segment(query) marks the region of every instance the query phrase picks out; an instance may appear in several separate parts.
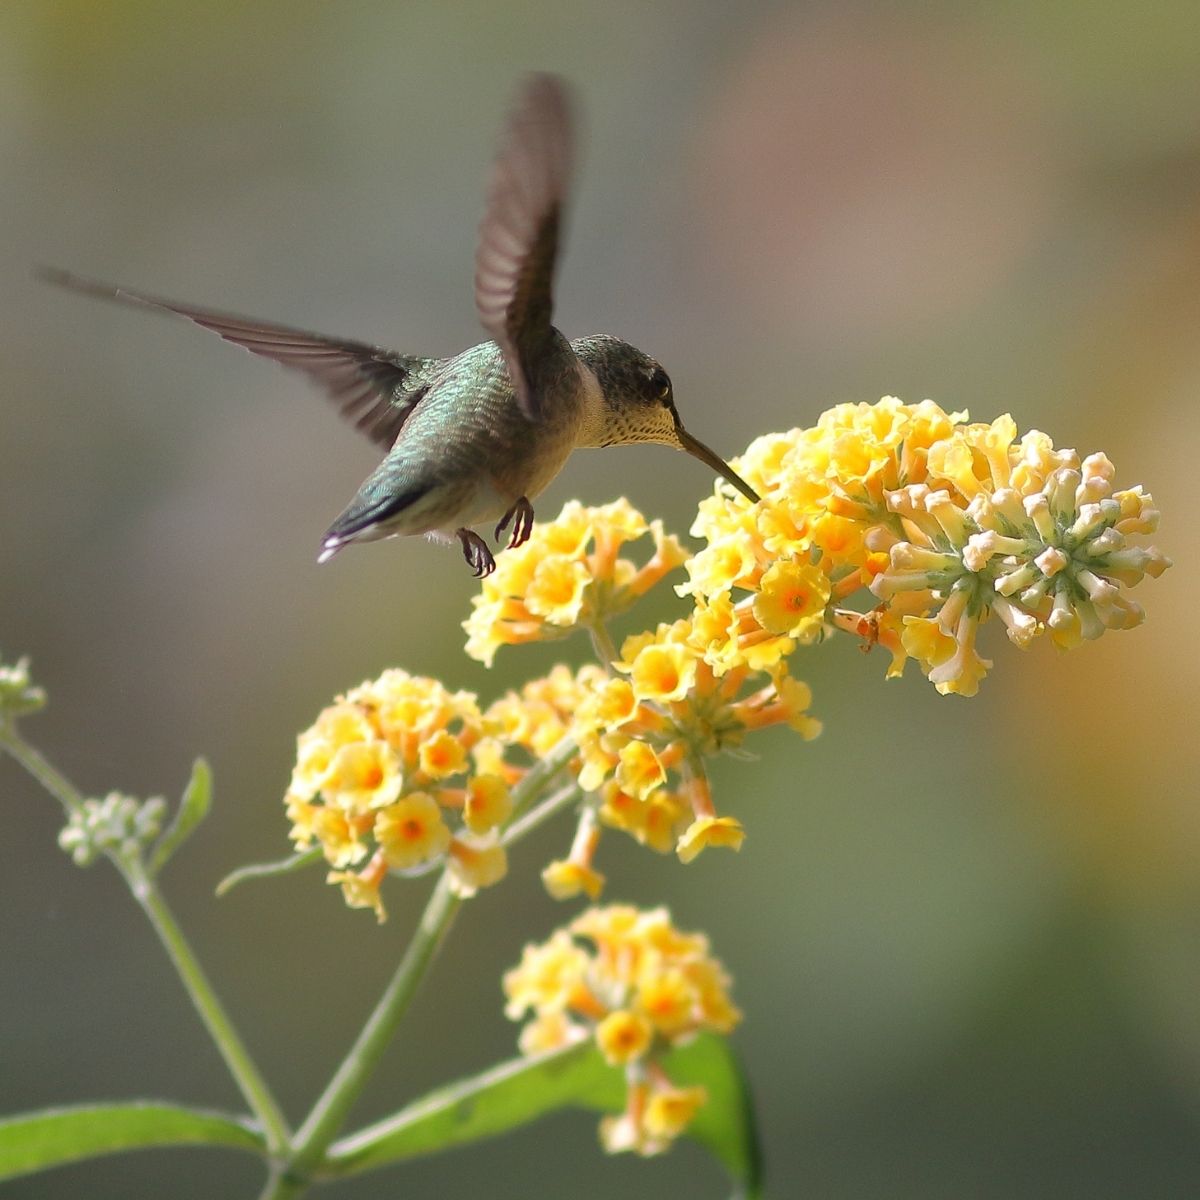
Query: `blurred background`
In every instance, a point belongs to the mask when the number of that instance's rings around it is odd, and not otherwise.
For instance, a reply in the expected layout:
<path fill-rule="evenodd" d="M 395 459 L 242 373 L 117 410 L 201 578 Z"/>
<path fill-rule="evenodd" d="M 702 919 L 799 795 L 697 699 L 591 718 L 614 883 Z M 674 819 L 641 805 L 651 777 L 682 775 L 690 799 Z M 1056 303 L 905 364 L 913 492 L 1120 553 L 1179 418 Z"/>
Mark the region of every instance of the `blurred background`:
<path fill-rule="evenodd" d="M 885 660 L 839 639 L 807 655 L 824 737 L 762 736 L 756 762 L 718 764 L 717 801 L 749 829 L 740 857 L 711 851 L 687 869 L 612 835 L 599 860 L 613 900 L 668 904 L 681 927 L 709 931 L 747 1017 L 735 1039 L 755 1087 L 775 1197 L 1172 1197 L 1194 1194 L 1200 1156 L 1200 899 L 1196 629 L 1184 599 L 1197 586 L 1198 525 L 1186 515 L 1200 422 L 1200 8 L 1192 0 L 923 3 L 320 3 L 7 0 L 0 21 L 0 649 L 31 654 L 52 706 L 25 729 L 86 792 L 178 793 L 198 752 L 215 767 L 216 811 L 166 875 L 166 891 L 293 1120 L 305 1112 L 392 971 L 426 888 L 393 880 L 386 926 L 346 909 L 316 871 L 213 898 L 213 884 L 234 866 L 288 853 L 281 802 L 298 732 L 334 694 L 394 664 L 493 697 L 586 644 L 502 651 L 492 672 L 464 658 L 460 626 L 475 586 L 457 551 L 411 539 L 355 548 L 317 569 L 318 539 L 377 458 L 307 383 L 184 324 L 93 302 L 32 282 L 31 266 L 45 262 L 178 298 L 422 353 L 449 354 L 479 339 L 470 286 L 486 170 L 518 75 L 530 68 L 560 70 L 577 85 L 588 133 L 558 294 L 563 331 L 624 335 L 666 363 L 690 429 L 728 455 L 762 433 L 812 422 L 826 405 L 896 394 L 1046 429 L 1058 444 L 1109 453 L 1124 484 L 1145 483 L 1165 514 L 1158 542 L 1179 565 L 1138 592 L 1150 621 L 1065 657 L 989 642 L 996 665 L 977 700 L 939 697 L 917 672 L 885 684 Z M 0 1111 L 142 1095 L 234 1108 L 239 1100 L 145 924 L 110 869 L 77 870 L 57 848 L 58 808 L 9 761 L 0 762 Z M 506 883 L 469 905 L 357 1118 L 367 1119 L 515 1052 L 498 976 L 573 911 L 545 897 L 536 874 L 570 839 L 562 823 L 518 848 Z M 724 1196 L 726 1181 L 695 1146 L 650 1163 L 602 1158 L 590 1115 L 566 1114 L 512 1137 L 328 1190 L 332 1196 Z M 123 1157 L 21 1181 L 4 1194 L 49 1197 L 255 1195 L 258 1164 L 217 1151 Z M 578 454 L 538 508 L 627 497 L 683 534 L 711 477 L 687 456 L 643 447 Z M 637 612 L 646 622 L 672 616 L 669 595 Z"/>

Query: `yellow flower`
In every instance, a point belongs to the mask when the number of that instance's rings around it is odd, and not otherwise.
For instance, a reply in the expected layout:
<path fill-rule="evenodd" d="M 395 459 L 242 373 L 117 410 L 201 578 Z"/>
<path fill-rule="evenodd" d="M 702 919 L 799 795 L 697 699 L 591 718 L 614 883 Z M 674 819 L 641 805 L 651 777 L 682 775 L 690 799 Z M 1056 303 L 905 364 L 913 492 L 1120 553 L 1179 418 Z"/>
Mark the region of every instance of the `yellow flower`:
<path fill-rule="evenodd" d="M 540 1013 L 565 1010 L 582 981 L 589 962 L 587 953 L 575 942 L 567 931 L 559 929 L 543 944 L 526 943 L 520 963 L 503 976 L 503 989 L 509 1000 L 504 1012 L 511 1019 L 520 1019 L 528 1010 Z"/>
<path fill-rule="evenodd" d="M 419 753 L 419 764 L 421 772 L 433 779 L 442 779 L 465 770 L 467 761 L 466 752 L 460 739 L 442 729 L 421 743 Z"/>
<path fill-rule="evenodd" d="M 446 850 L 452 837 L 442 817 L 441 811 L 434 798 L 424 793 L 411 793 L 379 813 L 375 821 L 374 833 L 389 867 L 396 869 L 406 869 L 435 858 Z"/>
<path fill-rule="evenodd" d="M 384 737 L 395 745 L 414 735 L 420 740 L 443 728 L 457 717 L 468 727 L 478 726 L 479 715 L 474 696 L 467 693 L 450 693 L 438 680 L 413 676 L 404 671 L 395 668 L 384 671 L 377 680 L 368 682 L 351 692 L 347 698 L 355 700 L 375 715 Z"/>
<path fill-rule="evenodd" d="M 468 633 L 467 654 L 491 665 L 498 646 L 559 638 L 578 628 L 626 611 L 640 595 L 686 558 L 676 538 L 664 534 L 660 521 L 651 523 L 623 500 L 599 508 L 587 509 L 572 501 L 553 522 L 536 524 L 528 542 L 499 556 L 495 572 L 484 579 L 464 628 Z M 650 533 L 654 546 L 651 557 L 640 566 L 618 554 L 623 546 Z"/>
<path fill-rule="evenodd" d="M 903 619 L 932 620 L 955 645 L 944 653 L 931 635 L 914 631 L 908 641 L 923 648 L 922 666 L 939 691 L 972 695 L 989 664 L 973 648 L 977 626 L 996 616 L 1015 645 L 1025 649 L 1044 632 L 1063 650 L 1112 630 L 1133 628 L 1144 616 L 1125 590 L 1171 565 L 1157 548 L 1134 546 L 1129 539 L 1155 530 L 1158 512 L 1141 488 L 1115 490 L 1115 467 L 1104 455 L 1056 449 L 1048 436 L 1033 430 L 1019 439 L 1011 416 L 972 425 L 965 412 L 946 412 L 929 400 L 911 406 L 887 396 L 876 404 L 839 404 L 822 415 L 814 427 L 757 439 L 735 465 L 765 499 L 751 508 L 737 505 L 722 488 L 701 503 L 693 531 L 708 542 L 689 566 L 689 590 L 695 595 L 694 642 L 718 676 L 740 666 L 775 672 L 795 647 L 820 637 L 827 605 L 833 627 L 854 631 L 858 626 L 892 653 L 887 676 L 898 675 L 907 656 L 899 633 Z M 839 606 L 866 585 L 891 611 L 860 615 Z M 746 626 L 743 600 L 729 594 L 738 588 L 748 592 L 757 631 Z M 797 573 L 803 569 L 818 590 L 809 598 Z M 966 604 L 947 615 L 944 605 Z"/>
<path fill-rule="evenodd" d="M 753 535 L 744 529 L 735 527 L 735 533 L 723 533 L 707 547 L 696 554 L 687 564 L 689 583 L 675 589 L 682 595 L 694 592 L 709 595 L 728 590 L 734 586 L 751 586 L 758 564 Z"/>
<path fill-rule="evenodd" d="M 355 705 L 340 703 L 324 709 L 313 727 L 301 734 L 297 740 L 297 762 L 293 774 L 290 792 L 306 800 L 311 800 L 320 791 L 334 756 L 343 746 L 372 741 L 376 738 L 376 731 L 366 714 Z"/>
<path fill-rule="evenodd" d="M 673 1037 L 695 1028 L 698 1015 L 695 992 L 684 971 L 678 968 L 663 969 L 657 966 L 647 972 L 637 991 L 637 1006 L 664 1036 Z"/>
<path fill-rule="evenodd" d="M 333 756 L 322 783 L 322 791 L 329 802 L 351 812 L 360 812 L 385 806 L 393 802 L 399 794 L 402 782 L 398 762 L 387 743 L 378 741 L 343 744 Z"/>
<path fill-rule="evenodd" d="M 673 850 L 680 827 L 689 814 L 688 805 L 675 793 L 657 789 L 644 801 L 620 789 L 615 780 L 609 780 L 602 790 L 603 802 L 599 810 L 599 817 L 604 823 L 627 833 L 656 852 L 665 854 Z"/>
<path fill-rule="evenodd" d="M 481 838 L 473 839 L 461 835 L 453 838 L 450 843 L 448 864 L 452 889 L 458 896 L 471 897 L 480 889 L 498 883 L 507 874 L 507 858 L 505 849 L 498 840 Z"/>
<path fill-rule="evenodd" d="M 464 812 L 464 822 L 473 833 L 482 834 L 506 822 L 512 811 L 512 801 L 508 785 L 503 778 L 494 774 L 481 774 L 473 777 L 469 782 Z"/>
<path fill-rule="evenodd" d="M 640 799 L 644 799 L 665 781 L 666 777 L 660 758 L 651 746 L 641 741 L 630 741 L 619 750 L 615 779 L 620 788 Z"/>
<path fill-rule="evenodd" d="M 706 936 L 676 930 L 664 908 L 645 911 L 624 904 L 590 908 L 542 945 L 526 945 L 519 965 L 504 976 L 507 1015 L 517 1020 L 531 1012 L 534 1017 L 520 1038 L 522 1053 L 531 1054 L 561 1045 L 589 1030 L 606 1062 L 623 1071 L 628 1082 L 624 1114 L 601 1120 L 600 1136 L 609 1152 L 630 1150 L 642 1154 L 659 1153 L 684 1130 L 706 1097 L 703 1088 L 676 1088 L 659 1058 L 664 1049 L 705 1029 L 726 1034 L 741 1016 L 728 997 L 729 980 L 719 962 L 710 955 Z M 595 950 L 584 950 L 575 939 L 590 941 Z"/>
<path fill-rule="evenodd" d="M 582 893 L 587 895 L 593 901 L 599 898 L 604 886 L 605 877 L 589 865 L 568 859 L 551 862 L 540 874 L 546 888 L 551 897 L 558 900 L 570 899 Z"/>
<path fill-rule="evenodd" d="M 653 1030 L 648 1020 L 640 1014 L 626 1010 L 619 1009 L 610 1013 L 597 1025 L 595 1033 L 597 1044 L 606 1061 L 613 1066 L 625 1064 L 642 1057 L 650 1045 Z"/>
<path fill-rule="evenodd" d="M 685 644 L 673 643 L 648 645 L 637 654 L 630 669 L 630 677 L 633 693 L 637 700 L 648 700 L 664 703 L 679 700 L 685 697 L 692 686 L 696 676 L 696 660 L 692 651 Z"/>
<path fill-rule="evenodd" d="M 579 709 L 579 717 L 583 724 L 615 731 L 637 715 L 637 698 L 630 682 L 624 678 L 614 677 L 602 681 L 595 690 L 582 698 Z"/>
<path fill-rule="evenodd" d="M 328 883 L 341 885 L 346 904 L 352 908 L 371 908 L 375 913 L 378 921 L 382 923 L 386 918 L 386 914 L 379 891 L 379 881 L 372 879 L 364 879 L 354 872 L 330 871 L 325 879 Z"/>
<path fill-rule="evenodd" d="M 820 568 L 812 564 L 785 559 L 775 563 L 763 574 L 753 605 L 754 616 L 762 627 L 770 633 L 795 638 L 804 644 L 813 640 L 821 633 L 825 610 L 830 594 L 829 579 Z"/>
<path fill-rule="evenodd" d="M 667 1087 L 656 1090 L 652 1093 L 646 1105 L 643 1118 L 645 1130 L 652 1139 L 670 1141 L 682 1134 L 708 1098 L 707 1090 L 701 1086 L 682 1088 Z"/>
<path fill-rule="evenodd" d="M 701 1025 L 708 1029 L 723 1033 L 731 1031 L 741 1020 L 742 1014 L 729 998 L 730 979 L 717 961 L 703 954 L 698 954 L 688 961 L 686 968 L 689 979 L 697 993 Z"/>
<path fill-rule="evenodd" d="M 359 872 L 332 871 L 326 876 L 327 883 L 340 885 L 347 905 L 353 908 L 370 908 L 375 912 L 378 922 L 382 923 L 386 918 L 386 914 L 379 891 L 380 884 L 386 872 L 386 866 L 378 855 L 366 868 Z"/>
<path fill-rule="evenodd" d="M 564 1011 L 548 1011 L 541 1012 L 524 1026 L 518 1039 L 518 1047 L 521 1053 L 527 1056 L 534 1056 L 558 1050 L 586 1039 L 588 1035 L 582 1027 L 569 1019 Z"/>
<path fill-rule="evenodd" d="M 525 603 L 529 612 L 553 625 L 569 627 L 577 622 L 584 603 L 585 590 L 592 579 L 584 562 L 572 560 L 564 556 L 555 555 L 541 559 L 525 592 Z"/>
<path fill-rule="evenodd" d="M 724 846 L 739 851 L 746 835 L 741 823 L 734 818 L 703 816 L 694 820 L 679 840 L 676 849 L 679 859 L 684 863 L 692 862 L 707 846 Z"/>
<path fill-rule="evenodd" d="M 588 545 L 594 535 L 593 522 L 593 510 L 587 508 L 576 500 L 569 500 L 554 521 L 534 527 L 545 554 L 563 555 L 569 558 L 575 558 L 585 554 Z"/>

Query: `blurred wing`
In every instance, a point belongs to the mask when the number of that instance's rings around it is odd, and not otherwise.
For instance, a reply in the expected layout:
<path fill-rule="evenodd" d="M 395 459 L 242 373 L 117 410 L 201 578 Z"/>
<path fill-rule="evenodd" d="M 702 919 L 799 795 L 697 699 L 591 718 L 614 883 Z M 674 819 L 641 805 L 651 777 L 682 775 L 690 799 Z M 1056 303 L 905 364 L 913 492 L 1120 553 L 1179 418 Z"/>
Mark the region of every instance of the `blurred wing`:
<path fill-rule="evenodd" d="M 254 354 L 303 372 L 322 386 L 341 413 L 375 442 L 390 449 L 402 426 L 440 368 L 441 360 L 401 355 L 363 343 L 331 337 L 190 306 L 73 276 L 69 273 L 46 269 L 38 273 L 47 281 L 90 295 L 162 310 L 181 316 Z"/>
<path fill-rule="evenodd" d="M 552 285 L 564 205 L 570 178 L 573 142 L 568 98 L 564 82 L 550 75 L 534 75 L 525 84 L 509 122 L 492 177 L 476 255 L 475 295 L 478 314 L 486 331 L 500 345 L 520 404 L 530 419 L 538 419 L 540 401 L 532 386 L 537 358 L 546 348 L 551 335 Z"/>

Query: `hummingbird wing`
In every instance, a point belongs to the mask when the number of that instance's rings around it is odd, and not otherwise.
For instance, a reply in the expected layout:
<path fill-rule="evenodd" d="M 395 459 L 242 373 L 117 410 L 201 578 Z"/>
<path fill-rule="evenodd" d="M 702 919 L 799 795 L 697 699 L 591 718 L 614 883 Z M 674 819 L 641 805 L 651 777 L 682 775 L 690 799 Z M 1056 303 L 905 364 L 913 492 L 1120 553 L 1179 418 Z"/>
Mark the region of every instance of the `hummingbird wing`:
<path fill-rule="evenodd" d="M 81 278 L 60 270 L 42 269 L 38 275 L 48 281 L 86 294 L 170 312 L 186 319 L 253 353 L 304 373 L 321 384 L 339 411 L 377 444 L 390 449 L 402 426 L 443 366 L 443 360 L 401 355 L 365 343 L 336 338 L 210 310 L 183 305 L 165 299 Z"/>
<path fill-rule="evenodd" d="M 530 419 L 540 418 L 540 399 L 532 386 L 536 363 L 552 337 L 552 286 L 563 210 L 571 172 L 573 140 L 566 84 L 555 76 L 538 74 L 526 81 L 509 122 L 491 180 L 475 261 L 475 301 L 482 325 L 502 350 L 519 403 Z"/>

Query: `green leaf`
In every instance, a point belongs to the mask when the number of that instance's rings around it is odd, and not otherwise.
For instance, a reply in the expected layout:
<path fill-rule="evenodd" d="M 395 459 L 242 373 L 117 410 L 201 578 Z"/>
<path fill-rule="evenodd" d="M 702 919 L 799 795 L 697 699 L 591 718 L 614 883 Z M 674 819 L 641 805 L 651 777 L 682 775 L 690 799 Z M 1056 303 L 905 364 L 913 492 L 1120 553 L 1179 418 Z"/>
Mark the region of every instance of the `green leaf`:
<path fill-rule="evenodd" d="M 723 1163 L 737 1186 L 736 1195 L 747 1200 L 755 1200 L 763 1195 L 763 1170 L 756 1118 L 748 1081 L 727 1039 L 706 1034 L 664 1057 L 663 1064 L 672 1081 L 681 1085 L 703 1085 L 708 1091 L 708 1101 L 698 1112 L 688 1130 L 688 1135 L 699 1142 Z"/>
<path fill-rule="evenodd" d="M 265 1155 L 265 1140 L 248 1120 L 220 1113 L 153 1102 L 134 1102 L 121 1104 L 89 1105 L 45 1110 L 0 1120 L 0 1181 L 107 1153 L 172 1145 L 206 1145 L 245 1149 Z"/>
<path fill-rule="evenodd" d="M 503 1133 L 563 1108 L 574 1107 L 617 1113 L 624 1107 L 625 1087 L 623 1072 L 607 1065 L 592 1042 L 537 1057 L 510 1060 L 474 1077 L 437 1089 L 388 1118 L 332 1144 L 326 1162 L 336 1174 L 351 1174 Z M 705 1035 L 665 1056 L 662 1063 L 675 1084 L 702 1084 L 709 1090 L 708 1100 L 687 1132 L 720 1160 L 734 1179 L 738 1196 L 750 1200 L 761 1197 L 761 1164 L 751 1102 L 741 1069 L 724 1039 Z"/>
<path fill-rule="evenodd" d="M 156 874 L 196 828 L 208 813 L 211 802 L 212 779 L 211 770 L 205 759 L 197 758 L 193 765 L 192 772 L 171 825 L 159 840 L 150 859 L 149 868 L 151 874 Z"/>
<path fill-rule="evenodd" d="M 288 873 L 305 867 L 323 858 L 321 847 L 315 846 L 307 850 L 299 851 L 285 859 L 270 863 L 252 864 L 236 869 L 221 880 L 215 889 L 217 896 L 223 896 L 234 887 L 250 879 L 265 878 Z"/>

